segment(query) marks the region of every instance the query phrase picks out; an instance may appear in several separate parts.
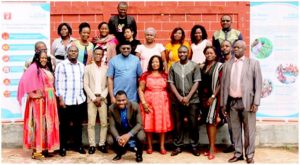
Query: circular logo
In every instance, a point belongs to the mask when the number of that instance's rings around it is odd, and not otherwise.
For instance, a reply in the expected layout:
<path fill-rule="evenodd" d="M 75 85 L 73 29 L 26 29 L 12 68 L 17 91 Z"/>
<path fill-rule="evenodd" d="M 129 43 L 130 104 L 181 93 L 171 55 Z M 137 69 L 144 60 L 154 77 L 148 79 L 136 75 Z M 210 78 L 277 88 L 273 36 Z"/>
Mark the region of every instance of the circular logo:
<path fill-rule="evenodd" d="M 8 62 L 9 60 L 9 56 L 8 55 L 4 55 L 2 58 L 2 59 L 4 62 Z"/>
<path fill-rule="evenodd" d="M 3 33 L 2 34 L 2 39 L 5 40 L 9 39 L 9 33 L 5 32 Z"/>
<path fill-rule="evenodd" d="M 295 82 L 297 78 L 299 71 L 296 65 L 292 64 L 284 64 L 286 65 L 281 64 L 277 67 L 276 72 L 276 76 L 279 81 L 284 84 L 290 84 Z"/>
<path fill-rule="evenodd" d="M 268 96 L 272 93 L 273 89 L 273 85 L 271 81 L 272 80 L 264 79 L 263 84 L 262 92 L 261 93 L 261 97 L 264 98 Z"/>
<path fill-rule="evenodd" d="M 8 90 L 4 91 L 3 95 L 5 96 L 3 97 L 10 97 L 10 91 L 6 91 Z"/>
<path fill-rule="evenodd" d="M 3 82 L 3 84 L 7 86 L 10 85 L 10 79 L 4 79 Z"/>
<path fill-rule="evenodd" d="M 255 39 L 253 43 L 251 45 L 251 51 L 256 57 L 256 58 L 260 59 L 264 59 L 270 56 L 272 52 L 273 48 L 272 42 L 267 38 L 262 37 L 260 38 Z"/>
<path fill-rule="evenodd" d="M 8 66 L 4 66 L 2 70 L 3 70 L 4 73 L 9 73 L 10 72 L 10 68 Z"/>
<path fill-rule="evenodd" d="M 2 48 L 4 51 L 8 51 L 9 49 L 9 45 L 8 44 L 4 44 L 3 43 Z"/>

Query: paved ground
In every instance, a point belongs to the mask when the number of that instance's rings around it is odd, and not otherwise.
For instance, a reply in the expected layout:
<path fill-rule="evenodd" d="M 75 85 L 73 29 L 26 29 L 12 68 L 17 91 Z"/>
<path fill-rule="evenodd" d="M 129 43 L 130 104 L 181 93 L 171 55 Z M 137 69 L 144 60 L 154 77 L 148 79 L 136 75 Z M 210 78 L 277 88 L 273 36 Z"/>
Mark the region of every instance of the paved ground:
<path fill-rule="evenodd" d="M 135 154 L 131 152 L 127 152 L 120 161 L 112 161 L 112 159 L 115 155 L 110 149 L 108 154 L 103 154 L 98 151 L 93 155 L 85 154 L 87 155 L 82 155 L 76 152 L 71 151 L 67 151 L 67 157 L 62 157 L 57 154 L 52 157 L 41 160 L 35 160 L 31 159 L 31 151 L 25 151 L 21 148 L 3 148 L 2 151 L 1 163 L 44 163 L 48 164 L 67 163 L 82 163 L 86 164 L 91 163 L 98 163 L 96 164 L 105 163 L 135 163 Z M 227 160 L 232 157 L 233 153 L 225 153 L 227 154 L 221 152 L 222 148 L 219 148 L 216 158 L 212 160 L 208 160 L 207 157 L 203 156 L 204 149 L 201 150 L 201 155 L 198 157 L 193 156 L 192 154 L 186 151 L 174 157 L 170 157 L 170 150 L 167 155 L 162 155 L 158 152 L 153 152 L 153 154 L 149 155 L 144 151 L 144 159 L 143 163 L 202 163 L 216 163 L 218 164 L 223 163 L 227 163 Z M 256 148 L 255 159 L 255 164 L 259 163 L 278 164 L 299 164 L 298 152 L 298 148 Z M 240 161 L 233 164 L 246 164 L 246 161 Z"/>

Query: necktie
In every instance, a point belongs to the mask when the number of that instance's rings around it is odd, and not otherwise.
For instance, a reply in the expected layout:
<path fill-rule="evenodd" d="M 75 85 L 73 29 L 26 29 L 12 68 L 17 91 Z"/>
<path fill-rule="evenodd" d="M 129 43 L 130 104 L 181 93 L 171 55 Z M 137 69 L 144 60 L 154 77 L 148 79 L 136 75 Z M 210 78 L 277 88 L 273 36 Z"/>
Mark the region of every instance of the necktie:
<path fill-rule="evenodd" d="M 87 61 L 88 54 L 87 50 L 87 46 L 85 46 L 84 55 L 83 64 L 86 65 Z"/>

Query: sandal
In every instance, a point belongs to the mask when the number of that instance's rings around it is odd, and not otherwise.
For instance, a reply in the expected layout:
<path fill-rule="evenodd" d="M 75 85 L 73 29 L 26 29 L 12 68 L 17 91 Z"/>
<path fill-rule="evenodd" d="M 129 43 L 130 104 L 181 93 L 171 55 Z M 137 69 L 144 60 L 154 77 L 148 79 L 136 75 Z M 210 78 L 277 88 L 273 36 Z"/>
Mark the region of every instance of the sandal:
<path fill-rule="evenodd" d="M 41 160 L 45 158 L 43 154 L 38 152 L 33 152 L 32 155 L 32 159 L 34 159 Z"/>

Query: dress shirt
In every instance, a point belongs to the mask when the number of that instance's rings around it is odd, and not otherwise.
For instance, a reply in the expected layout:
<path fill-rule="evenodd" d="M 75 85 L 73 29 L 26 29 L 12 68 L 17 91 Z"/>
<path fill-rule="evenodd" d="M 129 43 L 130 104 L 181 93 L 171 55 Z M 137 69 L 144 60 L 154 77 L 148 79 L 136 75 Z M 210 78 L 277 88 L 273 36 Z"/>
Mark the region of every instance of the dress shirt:
<path fill-rule="evenodd" d="M 230 89 L 230 96 L 235 98 L 240 97 L 242 97 L 241 81 L 241 77 L 243 66 L 243 62 L 245 59 L 245 57 L 244 56 L 239 59 L 238 60 L 235 56 L 234 62 L 232 66 L 231 72 Z M 235 83 L 231 83 L 235 80 L 237 81 L 236 83 L 237 87 L 238 88 L 234 89 L 233 84 Z M 239 69 L 236 71 L 234 70 Z M 237 78 L 234 78 L 235 77 Z"/>
<path fill-rule="evenodd" d="M 55 71 L 55 73 L 56 81 L 55 79 L 56 94 L 59 98 L 61 95 L 66 105 L 77 105 L 83 103 L 86 99 L 86 97 L 83 91 L 83 82 L 84 66 L 81 62 L 77 61 L 76 65 L 72 63 L 67 59 L 57 65 L 57 67 Z"/>

